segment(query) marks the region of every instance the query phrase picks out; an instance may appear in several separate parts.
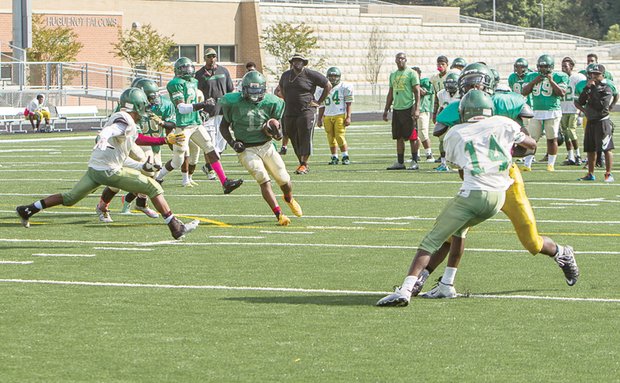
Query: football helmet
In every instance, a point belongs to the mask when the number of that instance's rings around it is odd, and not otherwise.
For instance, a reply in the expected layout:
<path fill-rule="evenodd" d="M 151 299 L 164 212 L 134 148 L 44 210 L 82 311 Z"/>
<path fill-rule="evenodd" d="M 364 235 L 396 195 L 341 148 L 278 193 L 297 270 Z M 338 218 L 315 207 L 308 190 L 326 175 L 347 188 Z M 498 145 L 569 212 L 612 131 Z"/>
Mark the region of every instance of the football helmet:
<path fill-rule="evenodd" d="M 458 67 L 463 68 L 467 66 L 467 62 L 462 58 L 458 57 L 453 60 L 453 61 L 450 68 L 452 69 L 453 68 Z"/>
<path fill-rule="evenodd" d="M 466 122 L 475 117 L 491 117 L 494 113 L 494 103 L 490 95 L 482 90 L 472 89 L 463 96 L 459 104 L 459 113 L 461 122 Z"/>
<path fill-rule="evenodd" d="M 155 82 L 149 79 L 141 78 L 136 80 L 132 83 L 132 87 L 134 87 L 142 89 L 146 95 L 150 105 L 160 105 L 160 99 L 159 88 Z"/>
<path fill-rule="evenodd" d="M 459 78 L 458 74 L 454 73 L 448 73 L 444 82 L 444 88 L 452 95 L 458 91 L 458 78 Z"/>
<path fill-rule="evenodd" d="M 554 68 L 554 59 L 550 55 L 544 54 L 539 57 L 537 61 L 537 68 L 538 72 L 542 75 L 546 75 L 552 73 Z"/>
<path fill-rule="evenodd" d="M 462 71 L 459 78 L 458 83 L 459 90 L 462 95 L 466 94 L 470 89 L 478 85 L 482 85 L 484 92 L 492 93 L 491 83 L 492 85 L 492 75 L 489 69 L 485 64 L 479 63 L 473 63 L 466 66 Z"/>
<path fill-rule="evenodd" d="M 336 67 L 330 67 L 327 71 L 327 72 L 326 76 L 332 85 L 332 86 L 336 86 L 340 83 L 341 75 L 341 71 Z"/>
<path fill-rule="evenodd" d="M 186 80 L 189 80 L 194 77 L 195 72 L 195 68 L 192 62 L 189 58 L 185 57 L 180 57 L 182 58 L 177 59 L 174 65 L 175 76 L 182 78 Z"/>
<path fill-rule="evenodd" d="M 601 64 L 596 63 L 592 63 L 588 65 L 586 71 L 589 77 L 590 76 L 593 74 L 604 74 L 605 72 L 605 67 Z"/>
<path fill-rule="evenodd" d="M 142 118 L 147 116 L 146 108 L 149 103 L 146 95 L 142 89 L 133 87 L 125 90 L 121 95 L 119 100 L 119 104 L 121 109 L 127 112 L 136 112 Z"/>
<path fill-rule="evenodd" d="M 513 65 L 514 71 L 514 72 L 518 74 L 521 72 L 517 69 L 519 68 L 523 68 L 523 72 L 527 72 L 528 67 L 529 65 L 528 61 L 524 58 L 518 58 L 514 63 L 514 67 Z"/>
<path fill-rule="evenodd" d="M 256 71 L 252 71 L 245 74 L 242 80 L 242 92 L 244 99 L 253 103 L 258 103 L 263 99 L 266 92 L 266 81 L 264 76 L 260 72 Z"/>
<path fill-rule="evenodd" d="M 495 69 L 493 68 L 488 69 L 491 71 L 493 83 L 492 81 L 492 89 L 495 90 L 499 84 L 500 80 L 500 76 L 499 72 Z"/>

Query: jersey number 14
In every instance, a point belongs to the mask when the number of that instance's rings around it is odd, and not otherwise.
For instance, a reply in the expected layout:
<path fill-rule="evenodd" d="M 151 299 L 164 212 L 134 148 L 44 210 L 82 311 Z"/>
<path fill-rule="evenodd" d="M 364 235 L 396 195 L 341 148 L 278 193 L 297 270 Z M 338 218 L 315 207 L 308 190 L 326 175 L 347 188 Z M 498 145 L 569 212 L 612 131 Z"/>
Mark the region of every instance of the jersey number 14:
<path fill-rule="evenodd" d="M 500 162 L 499 171 L 507 170 L 509 165 L 509 158 L 496 140 L 495 136 L 490 135 L 489 145 L 487 149 L 487 153 L 481 153 L 482 155 L 487 157 L 491 162 Z M 480 162 L 473 142 L 468 140 L 465 144 L 465 151 L 469 154 L 472 161 L 473 170 L 471 171 L 472 175 L 477 175 L 485 173 L 485 169 L 480 166 Z"/>

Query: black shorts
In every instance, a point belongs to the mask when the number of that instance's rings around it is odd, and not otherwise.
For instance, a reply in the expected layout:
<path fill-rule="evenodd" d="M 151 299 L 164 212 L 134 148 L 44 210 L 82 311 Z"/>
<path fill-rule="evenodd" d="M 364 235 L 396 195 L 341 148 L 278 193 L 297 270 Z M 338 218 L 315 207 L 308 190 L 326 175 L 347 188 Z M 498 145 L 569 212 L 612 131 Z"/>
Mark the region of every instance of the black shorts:
<path fill-rule="evenodd" d="M 297 156 L 306 156 L 312 154 L 312 150 L 313 130 L 315 122 L 315 109 L 310 109 L 302 112 L 298 115 L 294 116 L 285 116 L 282 120 L 287 135 L 291 141 L 294 151 Z"/>
<path fill-rule="evenodd" d="M 595 121 L 587 120 L 587 122 L 584 137 L 584 143 L 583 148 L 586 153 L 598 152 L 601 151 L 605 152 L 614 149 L 613 138 L 613 125 L 610 119 L 602 120 Z"/>
<path fill-rule="evenodd" d="M 412 116 L 412 107 L 404 110 L 393 110 L 392 119 L 392 138 L 397 139 L 401 138 L 409 141 L 413 131 L 416 127 L 416 123 Z"/>

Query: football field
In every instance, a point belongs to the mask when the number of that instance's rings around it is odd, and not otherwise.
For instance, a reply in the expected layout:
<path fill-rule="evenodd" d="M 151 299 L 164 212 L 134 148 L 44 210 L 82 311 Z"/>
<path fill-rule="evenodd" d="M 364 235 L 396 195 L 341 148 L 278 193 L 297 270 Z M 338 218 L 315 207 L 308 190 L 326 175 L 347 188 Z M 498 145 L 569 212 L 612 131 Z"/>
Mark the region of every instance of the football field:
<path fill-rule="evenodd" d="M 277 194 L 283 210 L 293 221 L 289 227 L 279 227 L 257 186 L 228 149 L 222 160 L 228 176 L 246 179 L 242 187 L 225 196 L 220 185 L 197 170 L 195 188 L 183 188 L 179 171 L 169 174 L 163 186 L 172 210 L 183 222 L 198 218 L 202 224 L 182 241 L 174 241 L 162 219 L 151 219 L 139 212 L 121 216 L 121 193 L 111 203 L 113 223 L 100 223 L 94 209 L 100 194 L 93 194 L 72 207 L 57 206 L 33 216 L 29 230 L 22 227 L 13 209 L 52 194 L 69 190 L 85 172 L 95 133 L 0 135 L 0 382 L 588 382 L 620 382 L 620 169 L 615 183 L 603 183 L 603 170 L 596 168 L 596 182 L 576 181 L 586 173 L 581 166 L 561 166 L 567 149 L 561 148 L 555 173 L 547 172 L 540 160 L 545 151 L 543 139 L 533 171 L 523 174 L 541 234 L 574 247 L 581 276 L 576 286 L 568 287 L 556 262 L 544 255 L 531 256 L 521 245 L 504 213 L 470 230 L 455 286 L 461 297 L 447 300 L 413 299 L 407 308 L 377 308 L 373 304 L 402 281 L 418 245 L 445 203 L 457 193 L 461 182 L 456 172 L 435 173 L 435 164 L 421 163 L 420 171 L 385 171 L 395 161 L 395 146 L 387 123 L 359 124 L 347 129 L 352 165 L 327 165 L 329 158 L 323 130 L 316 130 L 309 175 L 292 175 L 296 163 L 292 149 L 284 158 L 293 181 L 294 194 L 304 210 L 303 218 L 295 217 Z M 443 272 L 443 265 L 429 278 L 423 291 L 431 289 Z"/>

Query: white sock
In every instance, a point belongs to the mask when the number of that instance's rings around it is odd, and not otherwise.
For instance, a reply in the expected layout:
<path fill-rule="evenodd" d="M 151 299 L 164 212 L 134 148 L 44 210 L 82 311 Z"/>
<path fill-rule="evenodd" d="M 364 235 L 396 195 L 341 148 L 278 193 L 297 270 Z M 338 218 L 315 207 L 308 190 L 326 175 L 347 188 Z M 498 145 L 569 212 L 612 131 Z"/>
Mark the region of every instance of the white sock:
<path fill-rule="evenodd" d="M 341 153 L 343 157 L 346 156 L 348 157 L 348 151 L 345 151 L 341 152 Z"/>
<path fill-rule="evenodd" d="M 575 159 L 575 154 L 573 149 L 572 149 L 568 151 L 568 160 L 574 161 Z"/>
<path fill-rule="evenodd" d="M 556 245 L 557 249 L 555 255 L 554 253 L 554 257 L 556 257 L 561 254 L 562 254 L 564 249 L 563 248 L 562 246 L 556 243 Z"/>
<path fill-rule="evenodd" d="M 455 275 L 457 271 L 457 268 L 451 267 L 446 267 L 443 276 L 442 275 L 441 283 L 448 285 L 453 285 L 454 283 Z"/>
<path fill-rule="evenodd" d="M 164 219 L 165 223 L 167 224 L 171 222 L 174 217 L 174 216 L 172 213 L 169 217 L 165 218 Z"/>
<path fill-rule="evenodd" d="M 441 165 L 447 166 L 446 165 L 446 159 L 445 157 L 441 157 Z"/>
<path fill-rule="evenodd" d="M 531 168 L 531 167 L 534 157 L 533 155 L 529 155 L 524 158 L 524 165 Z"/>
<path fill-rule="evenodd" d="M 182 180 L 184 183 L 189 182 L 190 178 L 189 174 L 187 173 L 182 173 Z"/>
<path fill-rule="evenodd" d="M 555 164 L 557 155 L 548 155 L 548 163 L 549 165 L 553 165 Z"/>
<path fill-rule="evenodd" d="M 575 149 L 575 153 L 576 157 L 581 157 L 580 155 L 580 151 L 579 149 Z"/>
<path fill-rule="evenodd" d="M 403 282 L 402 286 L 401 287 L 401 291 L 408 293 L 410 297 L 413 288 L 418 279 L 418 277 L 414 276 L 407 276 Z"/>
<path fill-rule="evenodd" d="M 160 170 L 158 175 L 156 179 L 160 180 L 164 180 L 163 179 L 169 172 L 166 167 L 162 167 L 162 169 Z"/>
<path fill-rule="evenodd" d="M 425 150 L 427 157 L 428 155 L 432 155 L 432 149 L 430 148 L 426 149 Z"/>
<path fill-rule="evenodd" d="M 43 208 L 41 203 L 39 199 L 38 201 L 34 202 L 34 207 L 40 210 L 44 209 Z"/>

